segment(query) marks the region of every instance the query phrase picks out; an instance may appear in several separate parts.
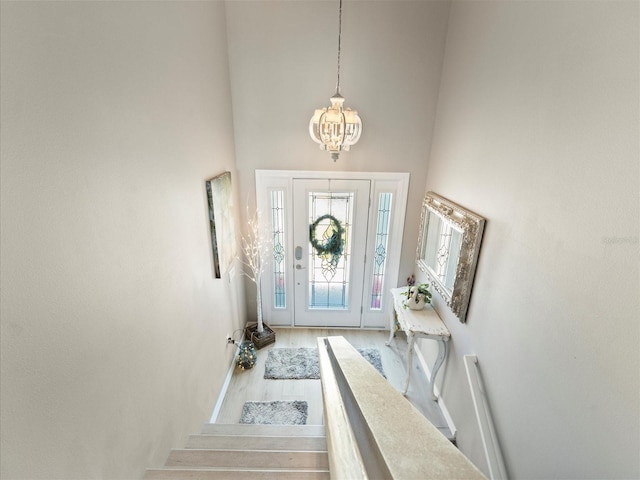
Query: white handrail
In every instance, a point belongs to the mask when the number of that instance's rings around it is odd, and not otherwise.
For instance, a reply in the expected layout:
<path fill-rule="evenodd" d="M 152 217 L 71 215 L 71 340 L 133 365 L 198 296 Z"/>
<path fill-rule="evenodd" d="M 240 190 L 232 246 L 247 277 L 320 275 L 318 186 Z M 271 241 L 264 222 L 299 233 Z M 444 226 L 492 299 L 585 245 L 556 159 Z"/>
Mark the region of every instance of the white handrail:
<path fill-rule="evenodd" d="M 486 476 L 479 470 L 432 424 L 366 360 L 342 337 L 318 338 L 327 431 L 331 478 L 340 479 L 365 478 L 390 478 L 399 480 L 424 478 L 446 480 L 461 478 L 469 480 L 486 480 Z M 342 468 L 344 472 L 356 472 L 343 474 L 335 467 Z"/>
<path fill-rule="evenodd" d="M 348 415 L 344 404 L 327 349 L 325 338 L 318 337 L 317 341 L 318 345 L 319 361 L 324 409 L 331 477 L 337 479 L 368 480 L 364 463 L 357 445 L 357 441 L 348 419 Z"/>
<path fill-rule="evenodd" d="M 464 355 L 464 362 L 475 411 L 479 427 L 486 460 L 488 465 L 490 478 L 493 480 L 508 480 L 506 468 L 488 405 L 487 396 L 481 380 L 478 363 L 478 359 L 476 355 Z"/>

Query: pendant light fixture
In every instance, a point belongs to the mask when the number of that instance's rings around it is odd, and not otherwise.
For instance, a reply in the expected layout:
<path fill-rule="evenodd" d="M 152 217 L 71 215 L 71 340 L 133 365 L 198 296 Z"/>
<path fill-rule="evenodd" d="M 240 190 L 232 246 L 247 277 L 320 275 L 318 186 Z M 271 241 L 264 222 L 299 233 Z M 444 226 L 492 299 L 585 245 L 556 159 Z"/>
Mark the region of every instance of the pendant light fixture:
<path fill-rule="evenodd" d="M 358 142 L 362 129 L 362 122 L 356 111 L 343 107 L 344 99 L 340 93 L 340 65 L 341 43 L 342 5 L 342 0 L 339 0 L 339 9 L 338 51 L 337 60 L 337 82 L 335 94 L 330 98 L 331 106 L 316 110 L 309 124 L 309 132 L 312 139 L 319 144 L 320 149 L 329 151 L 334 162 L 338 159 L 340 151 L 349 151 L 351 146 Z"/>

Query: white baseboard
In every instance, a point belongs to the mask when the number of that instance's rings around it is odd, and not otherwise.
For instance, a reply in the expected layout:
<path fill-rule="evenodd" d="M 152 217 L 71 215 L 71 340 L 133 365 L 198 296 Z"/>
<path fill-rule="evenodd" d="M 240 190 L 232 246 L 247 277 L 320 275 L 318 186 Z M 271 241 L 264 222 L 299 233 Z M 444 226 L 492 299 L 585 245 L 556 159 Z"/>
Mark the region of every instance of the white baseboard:
<path fill-rule="evenodd" d="M 438 399 L 437 401 L 439 406 L 441 410 L 445 421 L 451 433 L 454 440 L 456 439 L 457 431 L 451 415 L 450 415 L 443 399 L 441 396 L 437 385 L 435 385 L 434 392 Z M 431 381 L 431 371 L 428 366 L 420 349 L 421 348 L 415 348 L 414 351 L 416 353 L 418 360 L 426 375 L 430 383 Z"/>
<path fill-rule="evenodd" d="M 235 364 L 237 349 L 237 345 L 238 344 L 234 345 L 236 351 L 232 357 L 231 355 L 231 362 L 227 372 L 227 374 L 211 416 L 209 423 L 216 423 L 219 414 L 227 392 L 229 387 L 230 382 L 234 372 L 236 366 Z"/>

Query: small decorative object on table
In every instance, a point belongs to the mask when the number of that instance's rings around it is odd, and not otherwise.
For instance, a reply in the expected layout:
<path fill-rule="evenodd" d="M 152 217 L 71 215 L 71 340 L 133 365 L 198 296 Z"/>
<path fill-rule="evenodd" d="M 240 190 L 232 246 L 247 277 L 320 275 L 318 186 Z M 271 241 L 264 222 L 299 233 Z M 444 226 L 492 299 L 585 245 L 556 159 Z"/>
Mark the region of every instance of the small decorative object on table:
<path fill-rule="evenodd" d="M 422 310 L 426 304 L 430 304 L 432 295 L 429 290 L 429 285 L 425 283 L 420 284 L 408 287 L 408 291 L 402 293 L 402 295 L 407 296 L 407 299 L 404 303 L 404 308 L 408 308 L 412 310 Z"/>
<path fill-rule="evenodd" d="M 244 341 L 239 346 L 239 350 L 238 355 L 236 360 L 236 364 L 241 370 L 250 369 L 254 367 L 257 356 L 254 343 L 249 341 Z"/>

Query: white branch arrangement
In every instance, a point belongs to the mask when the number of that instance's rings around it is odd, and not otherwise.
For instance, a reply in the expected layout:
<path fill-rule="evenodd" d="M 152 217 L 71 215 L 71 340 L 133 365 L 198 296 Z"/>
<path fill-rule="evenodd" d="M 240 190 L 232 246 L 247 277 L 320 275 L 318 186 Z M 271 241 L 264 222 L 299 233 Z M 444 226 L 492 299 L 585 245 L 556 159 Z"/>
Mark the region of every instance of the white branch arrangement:
<path fill-rule="evenodd" d="M 257 310 L 257 332 L 260 334 L 264 332 L 261 295 L 261 279 L 265 269 L 269 257 L 270 243 L 260 232 L 260 213 L 257 208 L 253 215 L 249 215 L 249 209 L 247 206 L 248 230 L 247 235 L 241 234 L 241 246 L 243 257 L 240 261 L 246 268 L 241 272 L 256 284 Z"/>

